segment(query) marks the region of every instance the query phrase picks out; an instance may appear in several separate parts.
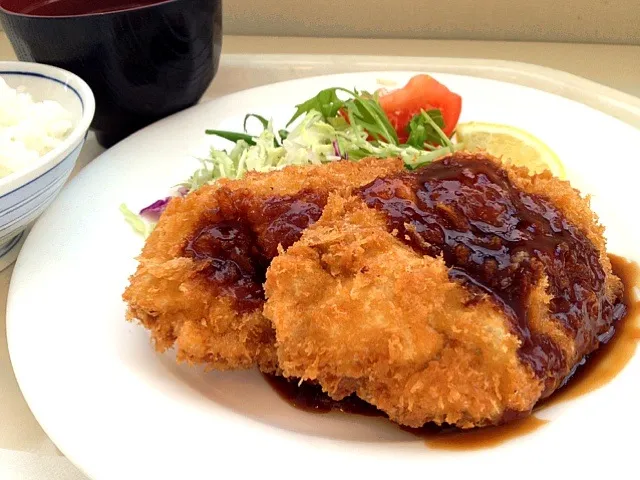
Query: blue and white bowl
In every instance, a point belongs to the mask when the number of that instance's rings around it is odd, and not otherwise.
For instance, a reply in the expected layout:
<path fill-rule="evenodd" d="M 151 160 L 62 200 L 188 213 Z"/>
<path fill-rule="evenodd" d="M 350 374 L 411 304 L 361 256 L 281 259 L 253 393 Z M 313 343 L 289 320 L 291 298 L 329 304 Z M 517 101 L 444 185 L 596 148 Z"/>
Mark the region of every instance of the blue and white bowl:
<path fill-rule="evenodd" d="M 63 187 L 74 167 L 87 135 L 95 110 L 95 99 L 89 86 L 77 76 L 62 69 L 42 64 L 7 61 L 0 61 L 0 75 L 10 87 L 15 88 L 22 86 L 36 101 L 53 100 L 60 104 L 72 114 L 73 130 L 59 146 L 42 157 L 27 168 L 0 179 L 0 270 L 15 262 L 24 232 L 53 201 Z"/>

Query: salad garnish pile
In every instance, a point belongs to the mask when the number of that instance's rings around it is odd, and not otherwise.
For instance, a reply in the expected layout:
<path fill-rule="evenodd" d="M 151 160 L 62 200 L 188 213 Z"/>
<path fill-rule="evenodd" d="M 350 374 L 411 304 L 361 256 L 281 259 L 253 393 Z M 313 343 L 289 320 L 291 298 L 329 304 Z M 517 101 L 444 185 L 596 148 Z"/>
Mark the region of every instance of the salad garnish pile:
<path fill-rule="evenodd" d="M 462 98 L 428 75 L 416 75 L 403 88 L 389 92 L 379 91 L 373 93 L 336 87 L 322 90 L 315 96 L 296 106 L 295 112 L 284 128 L 276 129 L 271 121 L 257 114 L 248 114 L 244 120 L 244 132 L 233 132 L 218 130 L 206 130 L 207 134 L 223 138 L 234 143 L 233 147 L 227 150 L 212 148 L 208 158 L 200 159 L 201 165 L 185 183 L 181 184 L 174 196 L 184 195 L 221 178 L 240 178 L 250 171 L 267 172 L 293 165 L 318 165 L 340 160 L 358 161 L 367 157 L 387 158 L 400 157 L 408 168 L 413 169 L 461 149 L 463 145 L 451 140 L 458 122 L 462 106 Z M 121 211 L 134 230 L 145 236 L 149 235 L 172 196 L 157 201 L 136 214 L 122 204 Z M 263 131 L 256 136 L 247 133 L 248 121 L 259 122 Z"/>

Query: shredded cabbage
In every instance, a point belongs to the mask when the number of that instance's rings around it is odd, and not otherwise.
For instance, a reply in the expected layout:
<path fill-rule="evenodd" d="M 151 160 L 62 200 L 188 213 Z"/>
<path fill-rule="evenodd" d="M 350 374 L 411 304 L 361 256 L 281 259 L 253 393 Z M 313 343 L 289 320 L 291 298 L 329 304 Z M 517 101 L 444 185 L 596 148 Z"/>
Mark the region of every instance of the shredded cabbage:
<path fill-rule="evenodd" d="M 255 140 L 255 145 L 250 145 L 244 140 L 239 140 L 231 151 L 222 150 L 211 148 L 208 158 L 200 158 L 201 166 L 184 185 L 191 191 L 195 190 L 206 184 L 211 183 L 220 178 L 242 178 L 248 171 L 267 172 L 280 169 L 292 165 L 315 165 L 341 159 L 335 155 L 333 144 L 337 137 L 335 128 L 323 121 L 320 113 L 314 111 L 309 113 L 285 139 L 278 138 L 270 121 L 267 127 Z"/>
<path fill-rule="evenodd" d="M 155 226 L 155 223 L 147 221 L 140 216 L 141 215 L 136 214 L 127 207 L 126 204 L 121 204 L 119 208 L 120 211 L 124 217 L 125 221 L 129 224 L 134 231 L 140 235 L 145 238 L 152 232 Z"/>

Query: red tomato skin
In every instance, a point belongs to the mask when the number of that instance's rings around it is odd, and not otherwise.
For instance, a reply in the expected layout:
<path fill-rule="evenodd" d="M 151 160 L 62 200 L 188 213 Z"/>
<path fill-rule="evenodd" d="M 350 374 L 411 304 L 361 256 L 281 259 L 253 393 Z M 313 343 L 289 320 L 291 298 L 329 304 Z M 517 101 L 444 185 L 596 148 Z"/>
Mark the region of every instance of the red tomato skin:
<path fill-rule="evenodd" d="M 386 93 L 378 99 L 390 122 L 398 134 L 399 140 L 402 144 L 408 137 L 407 127 L 412 118 L 422 110 L 438 109 L 442 112 L 444 123 L 443 132 L 448 136 L 452 135 L 458 123 L 462 107 L 462 98 L 457 94 L 451 91 L 432 77 L 424 74 L 415 76 L 403 88 Z"/>

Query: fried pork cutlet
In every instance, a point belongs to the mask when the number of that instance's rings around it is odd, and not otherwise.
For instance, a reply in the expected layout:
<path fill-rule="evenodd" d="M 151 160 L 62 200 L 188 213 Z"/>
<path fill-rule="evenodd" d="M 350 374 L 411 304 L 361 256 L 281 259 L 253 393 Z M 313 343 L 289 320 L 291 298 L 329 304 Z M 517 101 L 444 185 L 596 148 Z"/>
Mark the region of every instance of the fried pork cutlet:
<path fill-rule="evenodd" d="M 496 161 L 479 155 L 457 154 L 416 171 L 393 173 L 354 190 L 349 198 L 332 194 L 320 220 L 304 232 L 302 239 L 274 259 L 267 273 L 265 314 L 275 327 L 278 362 L 284 376 L 316 382 L 336 401 L 354 393 L 386 413 L 393 421 L 416 428 L 428 422 L 453 424 L 463 428 L 496 424 L 528 414 L 536 403 L 559 387 L 582 359 L 612 335 L 615 321 L 625 309 L 621 303 L 622 283 L 611 271 L 602 230 L 588 204 L 570 185 L 545 173 L 530 177 L 525 170 L 503 167 Z"/>
<path fill-rule="evenodd" d="M 139 266 L 123 296 L 128 305 L 127 319 L 140 321 L 150 331 L 157 350 L 161 352 L 175 345 L 178 360 L 206 364 L 208 368 L 223 369 L 247 368 L 257 364 L 266 372 L 276 370 L 275 337 L 271 324 L 262 314 L 264 300 L 263 283 L 266 269 L 280 246 L 286 248 L 298 240 L 303 230 L 319 218 L 330 192 L 346 195 L 351 188 L 366 184 L 379 177 L 399 172 L 404 167 L 401 160 L 366 159 L 357 164 L 345 161 L 319 167 L 291 167 L 268 174 L 249 173 L 243 180 L 220 180 L 214 185 L 204 187 L 184 198 L 173 199 L 148 240 L 139 259 Z"/>

